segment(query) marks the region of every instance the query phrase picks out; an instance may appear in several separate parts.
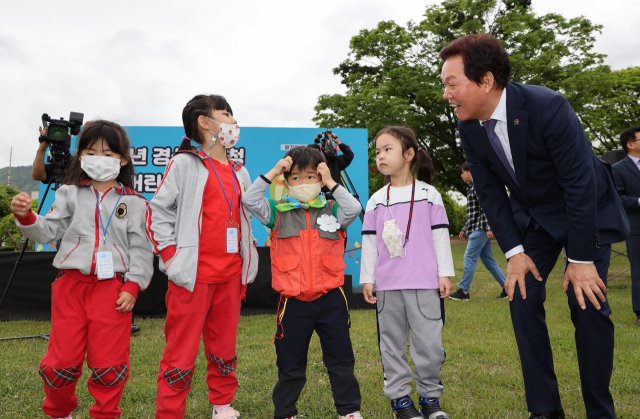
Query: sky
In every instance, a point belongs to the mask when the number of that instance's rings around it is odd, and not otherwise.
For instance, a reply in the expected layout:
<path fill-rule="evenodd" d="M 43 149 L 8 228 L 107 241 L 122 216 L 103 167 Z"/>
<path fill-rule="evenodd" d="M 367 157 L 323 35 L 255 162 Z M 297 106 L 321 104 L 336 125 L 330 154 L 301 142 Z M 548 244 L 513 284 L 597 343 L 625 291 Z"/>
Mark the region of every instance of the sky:
<path fill-rule="evenodd" d="M 320 95 L 344 93 L 345 88 L 331 70 L 348 57 L 350 39 L 361 30 L 374 28 L 379 21 L 390 20 L 403 24 L 410 20 L 421 21 L 427 5 L 439 2 L 432 0 L 339 0 L 305 1 L 295 0 L 249 1 L 245 0 L 221 1 L 112 0 L 107 2 L 23 0 L 4 3 L 0 22 L 0 167 L 8 167 L 10 146 L 14 146 L 12 166 L 31 165 L 38 146 L 38 128 L 42 114 L 68 119 L 70 111 L 83 112 L 86 121 L 98 118 L 113 120 L 125 126 L 181 126 L 181 112 L 188 99 L 199 93 L 220 93 L 228 99 L 241 126 L 282 127 L 314 127 L 314 107 Z M 537 14 L 558 13 L 570 18 L 582 15 L 605 27 L 595 46 L 596 51 L 609 55 L 605 63 L 616 69 L 640 65 L 640 39 L 637 28 L 640 12 L 636 0 L 532 0 Z"/>

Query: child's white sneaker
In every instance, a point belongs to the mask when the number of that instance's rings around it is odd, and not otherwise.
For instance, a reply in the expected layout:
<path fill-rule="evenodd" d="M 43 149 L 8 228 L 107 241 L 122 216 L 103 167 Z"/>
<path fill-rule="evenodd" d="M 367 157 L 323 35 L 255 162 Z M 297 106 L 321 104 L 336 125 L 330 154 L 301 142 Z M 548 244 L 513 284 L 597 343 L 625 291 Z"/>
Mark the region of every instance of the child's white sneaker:
<path fill-rule="evenodd" d="M 340 419 L 363 419 L 359 410 L 350 414 L 344 416 L 340 416 L 339 415 Z"/>
<path fill-rule="evenodd" d="M 61 418 L 53 418 L 52 416 L 52 419 L 72 419 L 71 415 L 69 414 L 68 416 Z"/>
<path fill-rule="evenodd" d="M 225 412 L 223 413 L 217 413 L 215 409 L 214 410 L 213 414 L 212 419 L 239 419 L 240 417 L 240 413 L 234 409 L 230 408 Z"/>

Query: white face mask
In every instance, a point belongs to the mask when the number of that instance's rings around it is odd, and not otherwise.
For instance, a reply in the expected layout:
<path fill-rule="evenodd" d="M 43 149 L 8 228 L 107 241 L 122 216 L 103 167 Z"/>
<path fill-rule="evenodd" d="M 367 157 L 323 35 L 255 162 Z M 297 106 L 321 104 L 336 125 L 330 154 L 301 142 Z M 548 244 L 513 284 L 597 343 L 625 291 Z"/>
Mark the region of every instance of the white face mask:
<path fill-rule="evenodd" d="M 240 133 L 240 129 L 239 125 L 235 124 L 231 125 L 231 124 L 220 123 L 209 118 L 207 119 L 219 125 L 221 130 L 219 134 L 215 134 L 213 131 L 209 130 L 214 136 L 211 141 L 211 148 L 217 140 L 227 149 L 233 147 L 238 144 Z"/>
<path fill-rule="evenodd" d="M 295 186 L 289 186 L 287 182 L 287 185 L 289 190 L 289 194 L 294 198 L 300 202 L 308 203 L 314 199 L 320 194 L 321 190 L 321 182 L 313 184 L 303 184 Z"/>
<path fill-rule="evenodd" d="M 81 156 L 81 169 L 92 179 L 99 181 L 107 181 L 116 179 L 119 174 L 121 166 L 121 159 L 103 156 L 93 156 L 88 155 L 84 156 Z"/>

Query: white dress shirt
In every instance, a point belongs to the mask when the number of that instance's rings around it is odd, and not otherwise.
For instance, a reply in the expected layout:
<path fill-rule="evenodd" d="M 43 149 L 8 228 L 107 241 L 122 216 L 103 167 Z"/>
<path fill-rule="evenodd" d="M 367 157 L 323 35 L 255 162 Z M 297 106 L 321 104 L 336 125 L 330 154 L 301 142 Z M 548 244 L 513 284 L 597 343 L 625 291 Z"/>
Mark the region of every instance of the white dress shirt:
<path fill-rule="evenodd" d="M 504 88 L 499 102 L 496 108 L 489 119 L 496 119 L 495 132 L 501 143 L 508 161 L 515 173 L 516 171 L 513 161 L 508 134 L 507 115 L 507 111 L 506 107 L 507 101 L 506 95 L 507 90 Z M 508 259 L 517 254 L 525 252 L 522 245 L 518 245 L 505 253 L 505 257 Z M 583 264 L 594 263 L 591 261 L 579 261 L 568 259 L 571 263 L 585 263 Z M 479 121 L 482 126 L 484 121 Z M 638 164 L 637 158 L 635 163 Z"/>

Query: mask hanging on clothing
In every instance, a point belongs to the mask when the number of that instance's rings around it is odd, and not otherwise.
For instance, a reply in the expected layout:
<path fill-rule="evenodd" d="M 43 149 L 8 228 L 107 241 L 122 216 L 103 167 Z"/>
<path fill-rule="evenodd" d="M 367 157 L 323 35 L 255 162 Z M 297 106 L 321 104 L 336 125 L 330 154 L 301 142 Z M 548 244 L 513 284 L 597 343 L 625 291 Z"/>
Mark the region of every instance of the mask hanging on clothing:
<path fill-rule="evenodd" d="M 102 156 L 92 156 L 88 155 L 86 156 L 81 156 L 81 169 L 92 179 L 98 181 L 109 181 L 117 178 L 120 172 L 121 164 L 120 166 L 121 159 Z"/>
<path fill-rule="evenodd" d="M 236 124 L 232 124 L 220 123 L 207 117 L 207 119 L 219 125 L 221 131 L 217 134 L 210 130 L 208 131 L 215 135 L 214 136 L 211 141 L 211 147 L 218 141 L 227 149 L 236 146 L 239 140 L 240 132 L 240 127 Z"/>
<path fill-rule="evenodd" d="M 384 243 L 390 254 L 390 258 L 400 257 L 404 257 L 406 254 L 406 250 L 403 256 L 403 234 L 400 229 L 395 222 L 394 217 L 390 220 L 386 220 L 386 212 L 387 208 L 385 208 L 385 217 L 384 226 L 382 234 L 383 243 Z M 388 212 L 391 212 L 390 208 Z M 392 212 L 391 214 L 392 218 L 393 216 Z"/>
<path fill-rule="evenodd" d="M 315 199 L 320 194 L 321 190 L 321 182 L 313 184 L 305 184 L 294 186 L 289 186 L 287 182 L 287 185 L 289 190 L 289 194 L 298 201 L 306 203 L 311 201 Z"/>

